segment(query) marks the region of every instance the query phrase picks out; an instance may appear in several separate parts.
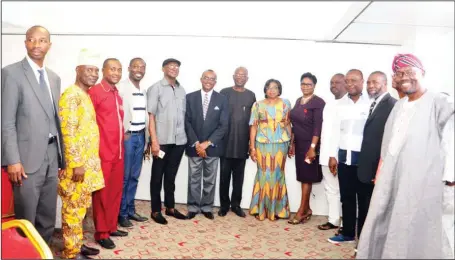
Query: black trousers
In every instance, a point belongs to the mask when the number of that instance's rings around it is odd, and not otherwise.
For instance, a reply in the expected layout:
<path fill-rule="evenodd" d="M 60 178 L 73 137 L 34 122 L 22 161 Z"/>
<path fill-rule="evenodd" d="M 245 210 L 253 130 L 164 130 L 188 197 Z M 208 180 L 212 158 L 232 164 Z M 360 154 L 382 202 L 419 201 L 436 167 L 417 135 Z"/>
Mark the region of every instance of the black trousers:
<path fill-rule="evenodd" d="M 160 145 L 160 149 L 165 153 L 163 159 L 157 157 L 153 157 L 153 160 L 151 172 L 150 188 L 151 202 L 152 213 L 161 211 L 161 199 L 160 195 L 162 186 L 164 187 L 164 204 L 166 208 L 174 208 L 175 204 L 175 199 L 174 195 L 175 189 L 175 180 L 184 151 L 186 145 L 177 145 L 172 144 L 168 145 Z M 164 186 L 163 184 L 163 175 L 164 177 Z"/>
<path fill-rule="evenodd" d="M 367 215 L 372 194 L 374 187 L 374 183 L 368 184 L 359 181 L 357 174 L 357 166 L 351 166 L 341 163 L 338 166 L 338 174 L 340 189 L 340 194 L 342 206 L 343 226 L 343 236 L 355 237 L 356 226 L 357 204 L 358 201 L 358 212 L 357 235 L 359 238 Z"/>
<path fill-rule="evenodd" d="M 221 157 L 220 160 L 220 203 L 221 209 L 229 210 L 230 205 L 232 209 L 233 208 L 240 207 L 242 196 L 242 190 L 244 178 L 244 174 L 246 159 L 229 158 Z M 231 173 L 232 175 L 232 184 L 233 186 L 231 198 L 230 200 L 229 194 L 231 179 Z"/>

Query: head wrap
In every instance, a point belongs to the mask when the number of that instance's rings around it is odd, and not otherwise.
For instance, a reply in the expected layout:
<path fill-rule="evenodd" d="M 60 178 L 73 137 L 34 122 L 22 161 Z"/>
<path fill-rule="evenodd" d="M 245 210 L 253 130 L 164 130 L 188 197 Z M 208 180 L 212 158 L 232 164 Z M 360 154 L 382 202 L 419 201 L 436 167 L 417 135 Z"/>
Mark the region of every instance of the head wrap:
<path fill-rule="evenodd" d="M 418 68 L 424 72 L 425 72 L 423 65 L 419 59 L 415 56 L 412 54 L 397 54 L 394 58 L 392 65 L 392 69 L 395 74 L 398 69 L 405 67 L 414 67 Z"/>
<path fill-rule="evenodd" d="M 80 51 L 77 64 L 76 66 L 94 66 L 99 68 L 102 67 L 102 63 L 101 61 L 100 54 L 94 52 L 88 49 L 85 48 Z"/>

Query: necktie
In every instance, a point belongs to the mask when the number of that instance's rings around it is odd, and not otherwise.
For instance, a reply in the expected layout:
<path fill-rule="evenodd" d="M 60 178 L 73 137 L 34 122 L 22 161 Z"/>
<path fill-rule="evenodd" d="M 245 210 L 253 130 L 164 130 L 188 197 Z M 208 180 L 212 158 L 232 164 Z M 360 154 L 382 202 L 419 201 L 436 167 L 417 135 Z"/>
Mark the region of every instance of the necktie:
<path fill-rule="evenodd" d="M 50 102 L 52 107 L 52 109 L 55 115 L 55 105 L 52 96 L 51 98 L 51 93 L 49 89 L 48 88 L 47 84 L 44 77 L 44 70 L 40 69 L 39 71 L 38 69 L 39 75 L 40 73 L 39 82 L 40 88 L 47 93 L 48 97 L 50 98 Z"/>
<path fill-rule="evenodd" d="M 375 101 L 371 104 L 368 117 L 370 117 L 376 104 L 376 98 Z"/>
<path fill-rule="evenodd" d="M 205 96 L 203 104 L 203 117 L 205 121 L 206 117 L 206 116 L 208 108 L 209 101 L 208 100 L 208 93 L 205 93 Z"/>

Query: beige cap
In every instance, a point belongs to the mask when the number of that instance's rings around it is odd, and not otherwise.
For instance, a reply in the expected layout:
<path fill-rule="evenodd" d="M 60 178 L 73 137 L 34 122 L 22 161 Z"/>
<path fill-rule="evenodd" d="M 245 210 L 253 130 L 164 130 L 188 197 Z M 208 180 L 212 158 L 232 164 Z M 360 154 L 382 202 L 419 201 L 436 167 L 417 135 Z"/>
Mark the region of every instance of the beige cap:
<path fill-rule="evenodd" d="M 80 52 L 77 64 L 77 66 L 95 66 L 99 68 L 103 67 L 102 66 L 102 62 L 101 59 L 100 54 L 92 51 L 88 49 L 85 48 L 80 51 Z"/>

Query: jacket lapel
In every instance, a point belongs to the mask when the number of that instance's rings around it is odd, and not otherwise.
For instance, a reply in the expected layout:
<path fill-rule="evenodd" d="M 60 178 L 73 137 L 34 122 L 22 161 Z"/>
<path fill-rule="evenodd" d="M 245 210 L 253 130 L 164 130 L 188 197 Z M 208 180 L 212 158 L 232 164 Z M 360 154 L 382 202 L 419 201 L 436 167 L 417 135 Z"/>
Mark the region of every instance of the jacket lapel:
<path fill-rule="evenodd" d="M 196 100 L 195 100 L 197 105 L 196 106 L 197 110 L 196 112 L 199 117 L 203 119 L 203 107 L 201 94 L 200 92 L 197 96 L 196 94 Z"/>
<path fill-rule="evenodd" d="M 46 69 L 49 81 L 50 87 L 52 93 L 53 101 L 55 102 L 53 102 L 56 107 L 58 107 L 58 105 L 59 95 L 57 94 L 58 90 L 56 85 L 57 79 L 55 79 L 53 74 L 49 72 L 50 71 Z M 57 113 L 57 110 L 56 111 Z"/>
<path fill-rule="evenodd" d="M 376 107 L 372 113 L 368 118 L 366 123 L 365 123 L 366 125 L 370 123 L 376 115 L 381 108 L 382 105 L 390 98 L 390 94 L 388 92 L 381 100 L 377 105 L 376 103 Z"/>
<path fill-rule="evenodd" d="M 34 73 L 25 57 L 22 62 L 23 68 L 24 68 L 24 72 L 28 80 L 33 91 L 37 97 L 41 105 L 50 119 L 51 117 L 52 119 L 53 115 L 52 102 L 49 95 L 48 91 L 41 90 Z M 51 81 L 50 78 L 49 81 Z"/>
<path fill-rule="evenodd" d="M 214 109 L 216 102 L 216 96 L 215 91 L 213 91 L 211 96 L 207 111 L 206 118 L 206 122 L 207 120 L 210 116 L 211 116 L 214 111 Z"/>

